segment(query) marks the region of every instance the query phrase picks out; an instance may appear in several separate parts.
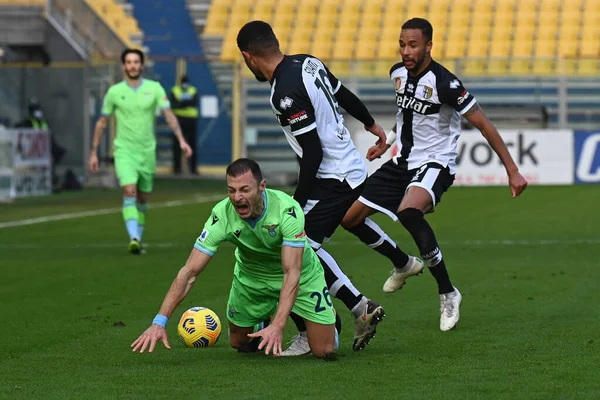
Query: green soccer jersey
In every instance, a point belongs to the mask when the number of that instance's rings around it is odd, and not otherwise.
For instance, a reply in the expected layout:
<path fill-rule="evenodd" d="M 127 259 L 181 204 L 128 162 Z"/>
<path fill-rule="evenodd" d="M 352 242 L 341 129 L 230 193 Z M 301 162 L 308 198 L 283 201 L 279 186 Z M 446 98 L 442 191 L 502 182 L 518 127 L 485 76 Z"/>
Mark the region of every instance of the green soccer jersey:
<path fill-rule="evenodd" d="M 116 117 L 116 137 L 114 141 L 115 150 L 124 150 L 134 152 L 146 152 L 155 151 L 156 145 L 155 131 L 156 109 L 170 108 L 170 103 L 164 90 L 158 82 L 144 78 L 137 88 L 132 88 L 125 80 L 110 87 L 105 96 L 102 111 L 103 116 L 110 116 L 114 113 Z"/>
<path fill-rule="evenodd" d="M 209 255 L 213 256 L 222 242 L 227 241 L 237 246 L 235 253 L 236 261 L 236 272 L 260 279 L 282 279 L 283 275 L 281 259 L 281 246 L 301 247 L 305 248 L 303 256 L 302 275 L 315 273 L 319 273 L 320 263 L 315 253 L 308 244 L 304 230 L 304 215 L 300 206 L 292 197 L 278 190 L 266 189 L 263 194 L 264 208 L 262 215 L 254 220 L 245 220 L 238 216 L 229 198 L 223 200 L 214 207 L 211 214 L 195 244 L 195 248 Z"/>

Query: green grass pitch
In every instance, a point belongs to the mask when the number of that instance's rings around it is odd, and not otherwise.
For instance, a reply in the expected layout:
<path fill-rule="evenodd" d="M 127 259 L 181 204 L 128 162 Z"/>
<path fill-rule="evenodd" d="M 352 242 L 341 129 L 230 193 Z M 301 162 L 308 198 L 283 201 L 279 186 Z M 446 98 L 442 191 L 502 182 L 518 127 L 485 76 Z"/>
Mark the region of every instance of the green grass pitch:
<path fill-rule="evenodd" d="M 27 199 L 0 207 L 0 398 L 89 399 L 101 398 L 290 399 L 300 398 L 369 399 L 413 398 L 436 399 L 583 399 L 600 398 L 600 321 L 598 307 L 600 276 L 600 186 L 530 187 L 521 198 L 511 199 L 508 188 L 452 188 L 429 220 L 436 232 L 453 281 L 464 295 L 460 323 L 455 331 L 439 332 L 439 302 L 435 283 L 429 272 L 410 280 L 401 291 L 385 295 L 381 288 L 391 268 L 386 260 L 340 229 L 327 247 L 362 292 L 384 305 L 387 315 L 371 345 L 359 353 L 351 350 L 353 325 L 349 312 L 336 300 L 344 322 L 338 361 L 326 362 L 310 358 L 272 358 L 260 354 L 242 355 L 228 347 L 226 326 L 216 347 L 205 349 L 186 349 L 176 336 L 176 320 L 190 306 L 209 306 L 226 322 L 225 306 L 233 268 L 233 246 L 224 245 L 167 325 L 172 351 L 159 346 L 153 354 L 131 353 L 130 344 L 149 326 L 176 272 L 185 261 L 215 201 L 197 204 L 164 202 L 170 200 L 193 200 L 199 196 L 227 195 L 223 182 L 159 182 L 153 202 L 164 206 L 149 210 L 145 239 L 149 244 L 148 254 L 134 257 L 126 252 L 127 240 L 120 212 L 21 226 L 3 227 L 7 222 L 58 214 L 121 207 L 119 191 L 91 191 L 59 194 L 47 198 Z M 416 247 L 404 229 L 384 216 L 374 218 L 408 252 L 415 255 Z M 285 339 L 290 340 L 294 329 L 289 321 Z"/>

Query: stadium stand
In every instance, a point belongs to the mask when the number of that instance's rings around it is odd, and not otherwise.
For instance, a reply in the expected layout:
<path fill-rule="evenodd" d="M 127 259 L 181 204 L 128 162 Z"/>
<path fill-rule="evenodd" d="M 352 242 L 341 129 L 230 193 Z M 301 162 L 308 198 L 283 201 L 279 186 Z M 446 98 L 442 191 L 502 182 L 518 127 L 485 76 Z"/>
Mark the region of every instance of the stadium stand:
<path fill-rule="evenodd" d="M 143 34 L 139 27 L 137 22 L 131 13 L 130 7 L 126 4 L 118 2 L 114 0 L 85 0 L 88 4 L 105 22 L 117 35 L 123 42 L 132 47 L 139 47 L 143 39 Z"/>
<path fill-rule="evenodd" d="M 434 27 L 434 40 L 433 57 L 441 61 L 458 60 L 464 75 L 521 76 L 547 76 L 559 74 L 592 76 L 599 73 L 600 39 L 600 2 L 592 0 L 432 0 L 426 3 L 409 3 L 392 0 L 302 0 L 295 2 L 280 0 L 234 0 L 230 3 L 213 1 L 206 20 L 204 36 L 224 38 L 220 56 L 221 61 L 235 61 L 239 56 L 234 39 L 238 30 L 246 21 L 259 18 L 272 23 L 284 50 L 290 53 L 310 52 L 329 61 L 354 60 L 374 61 L 397 58 L 397 38 L 402 22 L 409 18 L 419 16 L 428 18 Z M 368 76 L 377 68 L 376 63 L 369 63 L 372 67 L 351 71 Z"/>

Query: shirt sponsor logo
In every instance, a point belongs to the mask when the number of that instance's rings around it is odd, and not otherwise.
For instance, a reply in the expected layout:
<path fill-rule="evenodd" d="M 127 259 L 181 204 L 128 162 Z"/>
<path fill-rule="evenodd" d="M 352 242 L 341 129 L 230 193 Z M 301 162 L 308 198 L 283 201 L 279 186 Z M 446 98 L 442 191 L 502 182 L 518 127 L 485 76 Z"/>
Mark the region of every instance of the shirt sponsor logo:
<path fill-rule="evenodd" d="M 397 94 L 396 98 L 397 102 L 397 106 L 402 109 L 408 109 L 413 110 L 418 113 L 425 114 L 427 110 L 432 105 L 420 101 L 416 99 L 416 98 L 412 96 L 408 96 Z"/>
<path fill-rule="evenodd" d="M 458 98 L 457 100 L 457 104 L 460 105 L 465 101 L 466 101 L 470 94 L 467 90 L 464 90 Z"/>
<path fill-rule="evenodd" d="M 303 110 L 291 116 L 288 120 L 289 124 L 292 125 L 308 118 L 307 112 Z"/>

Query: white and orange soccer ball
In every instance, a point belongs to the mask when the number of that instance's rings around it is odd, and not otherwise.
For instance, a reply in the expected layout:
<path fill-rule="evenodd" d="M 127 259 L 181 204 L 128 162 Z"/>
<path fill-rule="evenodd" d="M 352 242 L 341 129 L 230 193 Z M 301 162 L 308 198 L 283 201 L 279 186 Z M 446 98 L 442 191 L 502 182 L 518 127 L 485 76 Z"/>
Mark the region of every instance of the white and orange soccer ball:
<path fill-rule="evenodd" d="M 220 336 L 222 327 L 219 318 L 216 313 L 209 309 L 204 307 L 193 307 L 183 313 L 178 325 L 178 334 L 186 347 L 210 347 L 216 344 Z"/>

